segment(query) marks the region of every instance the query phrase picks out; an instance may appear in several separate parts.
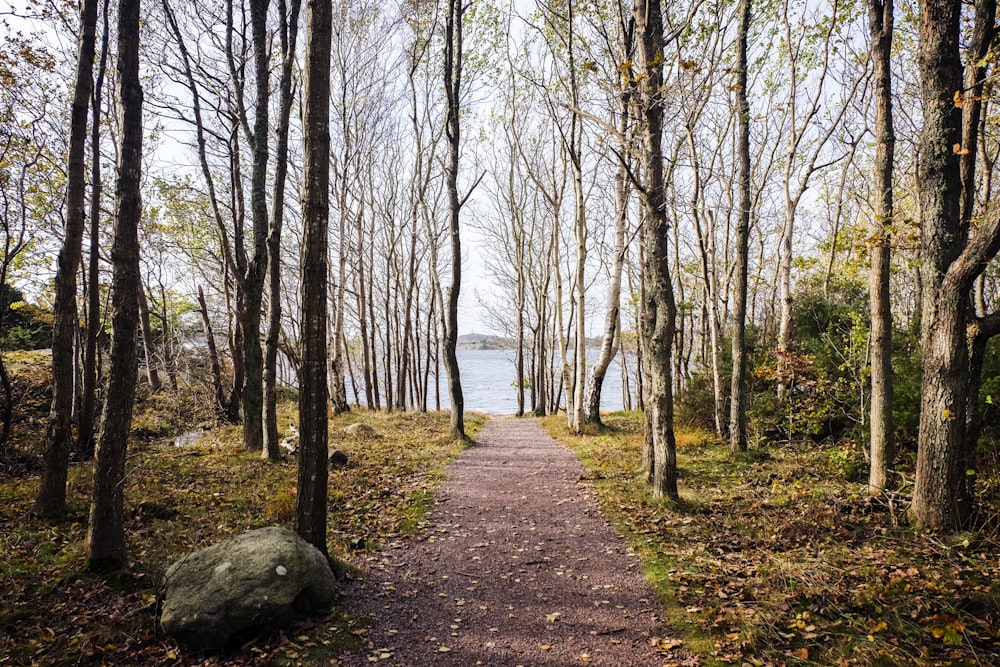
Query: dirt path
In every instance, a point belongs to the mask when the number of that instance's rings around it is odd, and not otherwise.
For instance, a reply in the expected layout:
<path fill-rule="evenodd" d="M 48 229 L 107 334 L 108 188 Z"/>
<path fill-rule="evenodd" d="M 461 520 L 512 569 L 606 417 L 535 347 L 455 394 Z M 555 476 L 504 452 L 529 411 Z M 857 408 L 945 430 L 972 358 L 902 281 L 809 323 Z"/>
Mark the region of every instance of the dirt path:
<path fill-rule="evenodd" d="M 363 637 L 370 642 L 368 653 L 341 658 L 344 665 L 429 665 L 562 666 L 580 664 L 616 666 L 676 665 L 688 662 L 682 654 L 658 652 L 656 639 L 668 636 L 657 616 L 659 606 L 641 572 L 639 561 L 621 542 L 599 512 L 587 484 L 579 481 L 583 468 L 566 448 L 544 434 L 536 421 L 505 418 L 485 423 L 476 446 L 467 449 L 449 469 L 449 479 L 441 486 L 424 530 L 418 537 L 391 543 L 367 563 L 365 580 L 347 585 L 344 605 L 349 612 L 374 617 L 375 623 Z"/>

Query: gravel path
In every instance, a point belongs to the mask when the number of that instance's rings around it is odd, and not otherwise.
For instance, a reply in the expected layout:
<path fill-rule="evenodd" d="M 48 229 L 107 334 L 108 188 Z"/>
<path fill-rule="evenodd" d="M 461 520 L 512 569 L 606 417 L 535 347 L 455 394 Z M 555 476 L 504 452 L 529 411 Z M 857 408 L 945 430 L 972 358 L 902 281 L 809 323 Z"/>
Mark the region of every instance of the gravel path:
<path fill-rule="evenodd" d="M 692 664 L 684 653 L 663 651 L 667 632 L 658 619 L 659 606 L 642 574 L 639 560 L 623 544 L 599 512 L 589 486 L 580 480 L 583 468 L 571 452 L 544 433 L 536 421 L 504 418 L 486 422 L 475 445 L 463 453 L 448 469 L 449 478 L 438 490 L 435 504 L 419 536 L 390 543 L 366 563 L 364 580 L 346 585 L 343 605 L 348 612 L 374 618 L 374 623 L 363 636 L 368 643 L 367 653 L 342 656 L 342 665 L 429 665 L 560 666 L 573 665 L 640 666 Z"/>

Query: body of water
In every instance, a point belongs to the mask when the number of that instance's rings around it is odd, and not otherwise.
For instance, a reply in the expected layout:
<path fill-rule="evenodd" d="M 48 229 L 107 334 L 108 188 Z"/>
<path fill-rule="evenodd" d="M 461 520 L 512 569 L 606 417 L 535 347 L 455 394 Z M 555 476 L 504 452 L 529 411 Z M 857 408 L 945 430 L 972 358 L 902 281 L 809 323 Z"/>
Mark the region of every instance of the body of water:
<path fill-rule="evenodd" d="M 515 379 L 515 354 L 513 350 L 483 350 L 461 349 L 457 351 L 466 410 L 495 414 L 514 414 L 517 409 L 517 399 Z M 608 411 L 621 410 L 623 405 L 621 369 L 617 356 L 609 368 L 602 389 L 602 409 Z M 442 409 L 448 409 L 448 398 L 443 369 L 441 391 Z M 592 350 L 589 355 L 592 363 L 598 357 L 598 350 Z M 530 398 L 526 391 L 526 409 L 530 409 Z"/>

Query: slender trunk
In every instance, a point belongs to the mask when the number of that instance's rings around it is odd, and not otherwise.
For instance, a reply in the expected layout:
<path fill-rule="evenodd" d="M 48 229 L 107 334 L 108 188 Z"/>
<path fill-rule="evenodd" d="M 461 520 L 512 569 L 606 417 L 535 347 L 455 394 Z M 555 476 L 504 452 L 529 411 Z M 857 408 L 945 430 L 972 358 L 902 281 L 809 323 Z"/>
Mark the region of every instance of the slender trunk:
<path fill-rule="evenodd" d="M 615 178 L 617 214 L 616 218 L 614 259 L 608 291 L 604 332 L 600 353 L 589 377 L 585 407 L 585 423 L 601 425 L 600 411 L 601 393 L 606 372 L 620 345 L 620 294 L 626 247 L 625 241 L 627 222 L 628 196 L 627 191 L 627 167 L 623 163 L 619 168 Z"/>
<path fill-rule="evenodd" d="M 233 383 L 227 414 L 230 421 L 240 423 L 242 419 L 242 409 L 246 380 L 246 350 L 245 339 L 248 335 L 244 315 L 247 308 L 246 283 L 245 277 L 248 269 L 248 260 L 244 243 L 245 233 L 244 198 L 240 152 L 238 143 L 239 129 L 238 119 L 234 118 L 231 137 L 229 142 L 231 178 L 232 182 L 231 195 L 231 207 L 233 211 L 233 232 L 232 239 L 234 264 L 230 265 L 234 273 L 235 297 L 230 314 L 233 322 L 230 345 L 233 367 Z"/>
<path fill-rule="evenodd" d="M 268 253 L 267 169 L 269 154 L 269 50 L 267 27 L 268 0 L 249 0 L 252 32 L 256 89 L 254 128 L 251 140 L 252 156 L 251 185 L 250 189 L 253 255 L 247 267 L 243 316 L 245 379 L 242 401 L 244 447 L 257 452 L 263 448 L 263 356 L 261 342 L 261 325 L 264 287 L 267 276 Z"/>
<path fill-rule="evenodd" d="M 521 417 L 525 412 L 525 383 L 524 360 L 524 316 L 525 294 L 523 274 L 520 269 L 516 278 L 517 282 L 516 303 L 517 313 L 515 317 L 515 380 L 517 387 L 516 395 L 517 399 L 517 409 L 516 416 Z"/>
<path fill-rule="evenodd" d="M 141 282 L 137 287 L 138 291 L 138 300 L 144 358 L 145 362 L 147 379 L 151 392 L 155 393 L 163 387 L 156 365 L 153 337 L 147 295 Z"/>
<path fill-rule="evenodd" d="M 444 78 L 447 100 L 446 134 L 448 145 L 448 161 L 446 165 L 446 177 L 450 216 L 449 220 L 451 255 L 451 284 L 447 291 L 446 307 L 444 311 L 444 352 L 450 402 L 451 421 L 451 435 L 457 439 L 465 439 L 464 412 L 464 399 L 457 357 L 458 306 L 462 276 L 461 261 L 460 214 L 462 202 L 459 197 L 457 180 L 458 176 L 460 152 L 460 119 L 459 115 L 463 59 L 463 19 L 464 7 L 461 0 L 448 0 L 448 11 L 445 28 Z"/>
<path fill-rule="evenodd" d="M 334 414 L 341 414 L 351 410 L 347 399 L 345 379 L 345 366 L 350 366 L 347 357 L 345 335 L 347 256 L 346 239 L 347 231 L 345 221 L 345 216 L 341 214 L 338 221 L 338 237 L 340 241 L 338 251 L 338 275 L 334 295 L 334 322 L 331 370 L 331 401 Z"/>
<path fill-rule="evenodd" d="M 568 342 L 564 325 L 563 302 L 563 285 L 562 272 L 560 264 L 559 226 L 558 209 L 554 214 L 553 225 L 549 250 L 549 263 L 554 276 L 555 291 L 554 296 L 555 307 L 554 318 L 554 327 L 556 331 L 559 344 L 560 360 L 560 372 L 559 395 L 563 386 L 571 383 L 571 372 L 568 359 Z M 572 412 L 567 404 L 566 416 L 568 429 L 572 430 Z M 552 412 L 558 412 L 559 402 L 553 401 Z"/>
<path fill-rule="evenodd" d="M 98 413 L 97 393 L 98 389 L 97 343 L 101 325 L 99 278 L 99 236 L 100 228 L 102 184 L 100 142 L 100 120 L 102 112 L 103 85 L 106 71 L 109 39 L 109 0 L 105 0 L 103 6 L 103 25 L 101 55 L 94 87 L 91 120 L 92 161 L 91 168 L 90 244 L 88 268 L 87 315 L 87 334 L 85 346 L 83 370 L 83 398 L 80 415 L 77 449 L 86 458 L 92 458 L 96 444 L 95 435 Z"/>
<path fill-rule="evenodd" d="M 745 338 L 747 315 L 748 271 L 748 243 L 751 207 L 749 127 L 750 121 L 750 112 L 747 89 L 747 42 L 751 13 L 750 0 L 742 0 L 740 7 L 740 18 L 737 43 L 738 47 L 735 91 L 738 117 L 737 138 L 738 170 L 737 174 L 738 196 L 738 214 L 736 228 L 736 248 L 733 296 L 734 304 L 731 337 L 732 367 L 730 393 L 729 444 L 731 453 L 747 451 L 747 393 L 746 384 L 747 362 L 747 348 Z"/>
<path fill-rule="evenodd" d="M 292 80 L 296 49 L 300 0 L 292 0 L 288 12 L 285 0 L 278 0 L 282 62 L 279 89 L 279 118 L 276 139 L 276 153 L 271 225 L 267 239 L 269 300 L 263 376 L 263 436 L 262 457 L 271 460 L 278 460 L 282 455 L 278 438 L 277 409 L 277 361 L 281 324 L 281 238 L 284 213 L 284 199 L 288 162 L 288 139 L 291 110 L 293 101 Z"/>
<path fill-rule="evenodd" d="M 356 297 L 359 322 L 359 332 L 362 354 L 362 367 L 366 405 L 368 410 L 376 410 L 376 398 L 373 394 L 373 383 L 372 356 L 370 352 L 368 326 L 365 254 L 364 252 L 365 244 L 362 216 L 359 212 L 355 228 L 357 241 L 356 249 L 358 253 L 356 274 Z"/>
<path fill-rule="evenodd" d="M 136 358 L 140 280 L 139 261 L 138 225 L 141 212 L 140 191 L 142 160 L 142 112 L 143 94 L 139 77 L 139 0 L 121 0 L 119 4 L 118 39 L 118 74 L 122 115 L 122 142 L 119 157 L 119 173 L 116 191 L 116 212 L 112 250 L 113 275 L 112 292 L 112 340 L 107 402 L 95 455 L 92 497 L 87 535 L 88 569 L 102 571 L 124 568 L 128 565 L 123 512 L 126 451 L 131 422 L 137 372 Z"/>
<path fill-rule="evenodd" d="M 71 109 L 69 151 L 67 166 L 67 212 L 63 243 L 59 254 L 55 284 L 52 355 L 52 397 L 40 485 L 35 503 L 35 512 L 44 517 L 59 517 L 66 511 L 66 485 L 69 455 L 72 441 L 71 423 L 74 400 L 74 342 L 77 325 L 76 274 L 80 263 L 85 216 L 86 181 L 85 176 L 87 117 L 93 85 L 93 68 L 96 38 L 97 0 L 85 0 L 81 9 L 81 22 L 74 96 Z"/>
<path fill-rule="evenodd" d="M 375 300 L 373 291 L 374 279 L 374 255 L 373 244 L 369 244 L 368 250 L 369 254 L 366 301 L 368 308 L 368 321 L 371 327 L 370 339 L 368 343 L 370 347 L 370 358 L 372 365 L 370 372 L 375 410 L 381 410 L 381 397 L 378 372 L 376 367 L 378 355 L 377 345 L 378 329 L 377 320 L 375 316 Z"/>
<path fill-rule="evenodd" d="M 587 356 L 585 304 L 586 289 L 585 276 L 588 230 L 582 172 L 582 123 L 579 115 L 574 113 L 571 118 L 569 148 L 572 167 L 574 199 L 574 239 L 576 243 L 576 261 L 574 281 L 576 290 L 575 309 L 575 328 L 574 373 L 572 397 L 567 389 L 567 411 L 570 415 L 571 430 L 581 433 L 586 417 L 584 402 L 588 360 Z M 571 97 L 574 107 L 579 108 L 579 88 L 576 75 L 575 48 L 574 3 L 570 0 L 567 4 L 568 18 L 568 65 Z"/>
<path fill-rule="evenodd" d="M 429 391 L 429 382 L 432 359 L 436 362 L 437 355 L 434 353 L 432 343 L 436 340 L 436 320 L 435 316 L 437 300 L 437 292 L 432 285 L 431 290 L 431 302 L 428 309 L 425 336 L 425 345 L 427 353 L 423 377 L 421 412 L 427 412 L 428 408 L 428 404 L 427 400 Z M 432 261 L 432 275 L 436 274 L 436 263 Z M 434 340 L 432 334 L 435 334 Z"/>
<path fill-rule="evenodd" d="M 549 381 L 546 362 L 548 354 L 547 335 L 547 324 L 549 316 L 546 296 L 544 292 L 539 298 L 536 348 L 535 359 L 536 374 L 535 379 L 537 386 L 535 403 L 533 407 L 533 412 L 536 417 L 545 416 L 548 412 L 547 408 Z M 545 281 L 545 290 L 547 291 L 549 281 Z"/>
<path fill-rule="evenodd" d="M 384 288 L 385 297 L 383 301 L 383 316 L 382 320 L 384 329 L 383 358 L 384 386 L 386 411 L 391 412 L 394 405 L 392 374 L 393 370 L 392 355 L 394 347 L 392 339 L 392 324 L 391 291 L 389 272 L 387 266 Z"/>
<path fill-rule="evenodd" d="M 161 0 L 167 22 L 180 52 L 185 81 L 191 96 L 191 106 L 199 161 L 217 231 L 223 268 L 223 288 L 230 322 L 228 340 L 233 369 L 233 385 L 224 406 L 225 418 L 232 423 L 239 423 L 244 378 L 243 347 L 243 334 L 239 316 L 243 306 L 243 273 L 246 268 L 246 259 L 243 247 L 243 225 L 242 218 L 243 202 L 237 142 L 238 124 L 235 120 L 228 148 L 230 152 L 231 204 L 233 215 L 232 246 L 230 242 L 230 232 L 224 220 L 208 158 L 207 142 L 201 107 L 201 97 L 194 75 L 194 66 L 179 25 L 167 0 Z M 227 34 L 231 34 L 232 28 L 230 11 L 227 15 Z"/>
<path fill-rule="evenodd" d="M 411 229 L 408 264 L 408 269 L 406 279 L 407 284 L 403 306 L 404 316 L 400 366 L 400 370 L 397 376 L 398 385 L 396 394 L 397 398 L 397 409 L 406 410 L 406 398 L 407 382 L 411 361 L 411 349 L 409 343 L 413 326 L 413 316 L 412 312 L 416 285 L 417 218 L 415 205 L 411 214 Z"/>
<path fill-rule="evenodd" d="M 673 406 L 672 347 L 676 324 L 676 308 L 670 270 L 669 227 L 665 212 L 665 189 L 662 152 L 664 35 L 661 8 L 659 0 L 637 0 L 634 13 L 638 33 L 642 68 L 645 76 L 641 85 L 641 104 L 644 186 L 642 194 L 645 216 L 641 237 L 644 253 L 643 276 L 644 287 L 642 334 L 645 346 L 648 383 L 648 397 L 646 404 L 648 419 L 647 431 L 652 437 L 652 492 L 655 497 L 678 498 Z"/>
<path fill-rule="evenodd" d="M 871 297 L 871 375 L 869 492 L 876 495 L 890 486 L 893 454 L 892 382 L 891 354 L 892 348 L 892 318 L 889 289 L 891 246 L 890 242 L 893 219 L 893 182 L 894 134 L 892 112 L 890 55 L 893 33 L 893 0 L 871 0 L 869 6 L 870 35 L 875 84 L 875 128 L 876 150 L 874 176 L 874 223 L 875 229 L 869 277 L 869 290 Z"/>
<path fill-rule="evenodd" d="M 216 403 L 220 411 L 225 412 L 225 399 L 223 387 L 221 365 L 204 294 L 202 287 L 198 286 L 198 301 L 209 357 L 210 366 L 213 380 L 213 386 Z"/>
<path fill-rule="evenodd" d="M 329 172 L 329 148 L 330 52 L 332 36 L 332 11 L 330 1 L 307 2 L 306 64 L 304 92 L 304 119 L 303 211 L 304 233 L 301 261 L 302 302 L 302 364 L 299 376 L 300 448 L 295 524 L 297 534 L 327 555 L 328 472 L 327 347 Z"/>

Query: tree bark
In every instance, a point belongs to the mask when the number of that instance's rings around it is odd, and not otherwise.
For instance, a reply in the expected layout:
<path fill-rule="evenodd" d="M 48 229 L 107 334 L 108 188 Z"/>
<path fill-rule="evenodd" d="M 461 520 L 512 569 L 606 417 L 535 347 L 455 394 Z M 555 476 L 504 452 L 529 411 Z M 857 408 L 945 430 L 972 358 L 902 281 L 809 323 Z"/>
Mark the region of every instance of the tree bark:
<path fill-rule="evenodd" d="M 268 251 L 268 221 L 266 183 L 269 154 L 269 45 L 266 25 L 269 0 L 249 0 L 253 44 L 256 91 L 254 129 L 251 139 L 252 155 L 251 187 L 250 191 L 253 253 L 247 268 L 245 287 L 245 304 L 242 313 L 245 382 L 242 397 L 243 439 L 246 449 L 257 451 L 263 448 L 263 356 L 260 335 L 264 285 L 267 275 Z"/>
<path fill-rule="evenodd" d="M 332 10 L 330 0 L 307 0 L 307 21 L 304 125 L 303 210 L 304 233 L 301 261 L 302 301 L 301 309 L 302 343 L 302 366 L 299 374 L 300 452 L 295 525 L 300 536 L 326 554 L 328 479 L 327 340 L 329 176 L 329 150 L 330 54 L 332 35 Z"/>
<path fill-rule="evenodd" d="M 893 484 L 890 476 L 893 458 L 892 375 L 891 359 L 892 343 L 892 318 L 889 289 L 892 227 L 894 210 L 893 183 L 894 135 L 891 90 L 891 50 L 894 20 L 892 0 L 870 0 L 869 9 L 870 36 L 875 87 L 875 134 L 876 148 L 874 178 L 874 238 L 869 276 L 869 292 L 871 296 L 871 375 L 869 492 L 877 495 Z"/>
<path fill-rule="evenodd" d="M 751 16 L 750 0 L 741 0 L 737 42 L 737 61 L 735 90 L 738 119 L 736 145 L 738 166 L 736 176 L 738 191 L 738 203 L 734 260 L 733 321 L 731 336 L 732 369 L 730 391 L 729 447 L 732 454 L 747 451 L 747 392 L 746 385 L 747 363 L 746 330 L 748 287 L 748 242 L 751 211 L 751 174 L 749 136 L 750 112 L 747 87 L 748 47 L 748 35 Z"/>
<path fill-rule="evenodd" d="M 668 241 L 669 224 L 666 218 L 662 147 L 664 34 L 661 7 L 658 0 L 635 0 L 634 13 L 639 40 L 640 60 L 644 77 L 639 89 L 644 184 L 641 193 L 645 214 L 641 235 L 644 254 L 643 273 L 644 293 L 641 306 L 643 310 L 642 333 L 648 382 L 648 392 L 645 406 L 648 413 L 647 427 L 652 437 L 652 492 L 655 497 L 678 498 L 673 403 L 673 384 L 671 355 L 676 323 L 676 308 L 670 269 Z"/>
<path fill-rule="evenodd" d="M 225 412 L 225 397 L 223 387 L 221 365 L 204 294 L 203 289 L 199 284 L 198 291 L 198 302 L 205 335 L 213 381 L 214 394 L 219 412 Z"/>
<path fill-rule="evenodd" d="M 143 347 L 143 353 L 145 362 L 147 379 L 151 392 L 155 393 L 162 388 L 162 381 L 157 370 L 155 354 L 153 349 L 154 345 L 147 296 L 141 282 L 137 287 L 138 293 L 139 317 L 141 328 Z"/>
<path fill-rule="evenodd" d="M 109 35 L 109 0 L 105 0 L 103 6 L 103 25 L 101 53 L 92 99 L 91 128 L 91 142 L 93 149 L 91 171 L 91 209 L 87 302 L 87 322 L 83 369 L 83 395 L 77 444 L 77 451 L 85 458 L 93 458 L 95 444 L 95 433 L 98 414 L 98 367 L 97 343 L 101 325 L 99 278 L 100 257 L 99 252 L 102 184 L 100 147 L 103 85 L 107 63 Z"/>
<path fill-rule="evenodd" d="M 279 444 L 277 418 L 277 360 L 281 326 L 281 237 L 283 226 L 285 189 L 288 163 L 288 140 L 290 116 L 293 101 L 292 80 L 295 61 L 300 5 L 300 0 L 292 0 L 288 9 L 285 0 L 278 0 L 281 20 L 280 33 L 282 60 L 279 88 L 279 117 L 276 140 L 276 153 L 271 225 L 267 240 L 269 295 L 267 329 L 265 341 L 263 383 L 263 436 L 262 457 L 269 460 L 278 460 L 282 454 Z"/>
<path fill-rule="evenodd" d="M 112 256 L 113 272 L 112 295 L 112 338 L 106 408 L 95 454 L 93 488 L 87 536 L 89 570 L 106 571 L 128 567 L 123 517 L 125 462 L 137 376 L 136 360 L 140 279 L 139 266 L 138 225 L 141 212 L 140 191 L 142 160 L 142 112 L 143 94 L 139 77 L 139 0 L 120 0 L 118 27 L 118 72 L 122 117 L 122 142 L 120 150 Z"/>
<path fill-rule="evenodd" d="M 910 516 L 919 529 L 950 530 L 960 527 L 970 515 L 973 503 L 964 480 L 967 457 L 966 428 L 969 358 L 966 335 L 969 316 L 969 292 L 976 276 L 996 253 L 1000 236 L 1000 216 L 995 209 L 977 227 L 975 238 L 969 241 L 969 228 L 962 222 L 962 178 L 972 179 L 971 172 L 963 173 L 958 155 L 964 150 L 976 152 L 962 143 L 962 110 L 955 102 L 956 92 L 963 89 L 959 39 L 961 6 L 946 0 L 923 0 L 920 4 L 922 21 L 919 45 L 919 58 L 924 123 L 920 138 L 918 180 L 920 196 L 922 296 L 921 339 L 922 363 L 921 408 L 916 476 Z M 973 102 L 969 90 L 965 102 Z"/>
<path fill-rule="evenodd" d="M 71 111 L 69 149 L 67 168 L 67 212 L 63 243 L 59 254 L 55 284 L 52 355 L 52 397 L 40 485 L 34 509 L 40 516 L 54 518 L 64 514 L 66 507 L 66 486 L 69 456 L 72 440 L 71 424 L 75 392 L 74 343 L 77 325 L 76 274 L 80 263 L 85 216 L 86 179 L 85 174 L 87 119 L 93 85 L 93 68 L 96 38 L 97 0 L 84 0 L 81 12 L 81 23 L 75 86 Z"/>
<path fill-rule="evenodd" d="M 464 399 L 457 356 L 458 305 L 462 278 L 461 260 L 460 213 L 462 205 L 458 191 L 458 175 L 460 152 L 460 121 L 459 116 L 463 59 L 463 20 L 464 8 L 462 0 L 448 0 L 448 11 L 445 28 L 444 79 L 447 100 L 446 114 L 446 135 L 448 146 L 448 160 L 446 164 L 446 178 L 449 206 L 449 221 L 451 256 L 451 284 L 447 290 L 446 306 L 444 310 L 444 352 L 450 403 L 450 425 L 452 438 L 465 439 L 464 414 Z"/>

